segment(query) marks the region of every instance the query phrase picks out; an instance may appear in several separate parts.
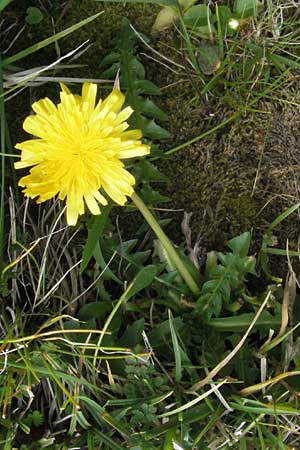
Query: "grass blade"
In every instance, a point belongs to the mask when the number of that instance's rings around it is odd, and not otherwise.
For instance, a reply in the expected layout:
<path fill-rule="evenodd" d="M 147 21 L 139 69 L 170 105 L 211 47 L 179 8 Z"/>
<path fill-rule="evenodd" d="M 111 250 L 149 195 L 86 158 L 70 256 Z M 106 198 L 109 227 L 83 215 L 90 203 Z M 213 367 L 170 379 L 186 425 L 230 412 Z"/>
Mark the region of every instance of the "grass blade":
<path fill-rule="evenodd" d="M 216 384 L 210 389 L 192 400 L 181 406 L 175 409 L 162 414 L 158 416 L 159 418 L 166 417 L 173 415 L 188 409 L 190 408 L 199 402 L 203 400 L 211 394 L 220 388 L 223 384 L 228 383 L 227 379 L 226 379 L 217 384 Z"/>
<path fill-rule="evenodd" d="M 180 349 L 177 336 L 176 331 L 173 324 L 173 319 L 172 314 L 170 310 L 168 310 L 169 320 L 170 329 L 173 347 L 174 351 L 175 359 L 175 379 L 178 383 L 181 380 L 182 376 L 182 366 Z"/>
<path fill-rule="evenodd" d="M 101 442 L 106 444 L 108 448 L 112 449 L 113 450 L 124 450 L 124 447 L 122 447 L 113 440 L 106 434 L 102 433 L 100 430 L 96 429 L 94 430 L 93 430 L 96 436 L 97 435 L 101 440 Z"/>
<path fill-rule="evenodd" d="M 12 0 L 0 0 L 0 12 L 4 10 L 9 4 L 10 2 L 11 4 Z"/>
<path fill-rule="evenodd" d="M 19 52 L 14 55 L 3 60 L 2 67 L 5 67 L 22 59 L 33 53 L 55 42 L 73 32 L 86 25 L 100 16 L 104 12 L 100 12 L 83 20 L 50 37 L 43 40 Z"/>

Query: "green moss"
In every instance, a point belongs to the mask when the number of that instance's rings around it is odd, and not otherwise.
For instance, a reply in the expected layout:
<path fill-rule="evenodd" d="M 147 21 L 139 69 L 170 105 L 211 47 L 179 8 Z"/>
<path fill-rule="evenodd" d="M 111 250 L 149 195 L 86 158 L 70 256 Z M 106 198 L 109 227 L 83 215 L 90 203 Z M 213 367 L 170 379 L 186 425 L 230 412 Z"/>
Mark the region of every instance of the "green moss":
<path fill-rule="evenodd" d="M 162 163 L 162 168 L 165 173 L 172 174 L 167 195 L 171 196 L 173 206 L 193 213 L 191 225 L 194 236 L 201 235 L 203 247 L 221 249 L 229 238 L 246 230 L 252 230 L 255 241 L 255 249 L 259 248 L 262 236 L 269 224 L 280 214 L 299 199 L 300 172 L 298 168 L 300 153 L 300 135 L 299 130 L 300 108 L 295 105 L 300 96 L 291 83 L 286 90 L 277 93 L 278 97 L 293 100 L 294 104 L 282 104 L 269 101 L 258 105 L 268 114 L 248 114 L 212 135 L 185 148 Z M 220 105 L 212 100 L 209 105 L 204 101 L 200 104 L 188 102 L 188 97 L 183 99 L 180 92 L 177 98 L 175 89 L 165 103 L 169 106 L 170 122 L 173 135 L 172 146 L 191 139 L 221 122 L 232 114 L 228 107 Z M 285 241 L 288 236 L 292 247 L 296 249 L 299 232 L 299 225 L 296 213 L 281 224 L 275 231 L 278 241 L 278 247 L 285 248 Z M 178 241 L 182 240 L 180 224 L 183 215 L 179 214 L 170 229 L 171 233 Z M 281 274 L 286 270 L 284 258 L 282 258 Z M 215 116 L 210 119 L 211 112 Z"/>
<path fill-rule="evenodd" d="M 167 161 L 167 172 L 174 174 L 169 187 L 169 193 L 173 198 L 176 207 L 181 208 L 193 213 L 192 220 L 192 229 L 195 235 L 201 233 L 202 243 L 209 248 L 222 248 L 229 238 L 243 231 L 249 230 L 253 224 L 258 210 L 257 202 L 251 195 L 252 184 L 256 169 L 249 165 L 243 174 L 234 157 L 224 154 L 216 136 L 213 136 L 184 151 Z"/>
<path fill-rule="evenodd" d="M 231 227 L 233 236 L 239 233 L 244 230 L 249 230 L 253 226 L 256 215 L 258 211 L 256 202 L 251 195 L 243 194 L 235 198 L 229 198 L 226 206 L 229 208 L 228 217 Z"/>

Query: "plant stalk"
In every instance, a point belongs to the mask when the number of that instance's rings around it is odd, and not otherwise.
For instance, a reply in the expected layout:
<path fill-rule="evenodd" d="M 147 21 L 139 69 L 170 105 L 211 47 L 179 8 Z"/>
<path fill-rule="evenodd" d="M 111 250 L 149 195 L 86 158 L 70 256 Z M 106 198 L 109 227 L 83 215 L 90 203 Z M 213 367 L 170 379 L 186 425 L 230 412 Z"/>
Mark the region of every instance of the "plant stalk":
<path fill-rule="evenodd" d="M 4 238 L 5 240 L 4 231 L 4 212 L 5 204 L 4 206 L 5 196 L 5 119 L 4 98 L 0 97 L 0 134 L 1 158 L 1 176 L 0 199 L 0 267 L 2 263 L 4 258 Z M 3 83 L 2 62 L 2 58 L 0 53 L 0 94 L 4 93 L 3 92 Z"/>
<path fill-rule="evenodd" d="M 180 274 L 190 289 L 193 294 L 197 295 L 200 291 L 199 287 L 184 263 L 176 251 L 174 247 L 167 236 L 162 229 L 157 221 L 153 215 L 149 210 L 140 197 L 134 192 L 131 197 L 133 202 L 139 210 L 162 244 L 164 248 L 167 253 Z"/>

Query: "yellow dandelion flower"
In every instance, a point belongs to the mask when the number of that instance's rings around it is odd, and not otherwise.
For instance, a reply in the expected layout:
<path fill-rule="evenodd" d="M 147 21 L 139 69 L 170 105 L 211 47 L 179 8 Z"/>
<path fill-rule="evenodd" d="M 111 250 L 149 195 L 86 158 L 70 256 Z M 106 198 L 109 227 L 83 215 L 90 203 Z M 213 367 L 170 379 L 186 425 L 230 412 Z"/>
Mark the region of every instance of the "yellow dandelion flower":
<path fill-rule="evenodd" d="M 22 192 L 31 199 L 37 197 L 37 204 L 50 199 L 58 194 L 60 200 L 66 199 L 67 215 L 67 223 L 75 226 L 79 215 L 83 214 L 86 204 L 91 213 L 96 215 L 100 213 L 99 205 L 107 205 L 107 200 L 99 191 L 102 187 L 110 198 L 120 205 L 124 205 L 127 200 L 134 192 L 135 179 L 125 168 L 120 160 L 147 155 L 150 151 L 150 146 L 141 143 L 141 130 L 127 130 L 129 126 L 126 121 L 133 112 L 132 107 L 127 107 L 122 110 L 125 99 L 124 95 L 116 89 L 109 94 L 105 100 L 101 100 L 96 104 L 97 85 L 87 82 L 83 84 L 81 95 L 73 95 L 65 85 L 61 83 L 60 102 L 57 106 L 48 98 L 37 101 L 32 106 L 35 114 L 27 117 L 24 122 L 23 127 L 25 131 L 37 137 L 15 145 L 17 149 L 21 150 L 21 160 L 15 164 L 16 170 L 32 166 L 28 175 L 20 178 L 19 185 L 25 188 Z"/>

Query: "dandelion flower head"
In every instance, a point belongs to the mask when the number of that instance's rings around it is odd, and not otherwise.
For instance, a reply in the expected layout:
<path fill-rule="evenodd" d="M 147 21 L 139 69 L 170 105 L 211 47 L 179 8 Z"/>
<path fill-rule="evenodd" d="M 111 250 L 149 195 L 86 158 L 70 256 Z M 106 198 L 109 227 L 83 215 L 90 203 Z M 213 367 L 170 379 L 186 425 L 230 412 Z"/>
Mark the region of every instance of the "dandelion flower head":
<path fill-rule="evenodd" d="M 66 199 L 67 221 L 68 225 L 76 225 L 79 215 L 84 214 L 85 204 L 93 215 L 101 214 L 99 205 L 107 205 L 107 198 L 99 191 L 101 187 L 110 198 L 120 205 L 124 205 L 127 200 L 133 193 L 135 179 L 125 168 L 121 160 L 145 155 L 150 152 L 150 147 L 141 142 L 141 130 L 126 130 L 130 127 L 126 121 L 134 111 L 129 106 L 122 109 L 125 99 L 124 95 L 115 88 L 104 100 L 100 100 L 96 104 L 97 84 L 84 82 L 81 95 L 73 95 L 65 85 L 61 83 L 60 102 L 57 106 L 48 97 L 33 103 L 32 108 L 35 113 L 26 118 L 23 125 L 25 131 L 37 137 L 37 139 L 30 139 L 16 145 L 17 149 L 21 150 L 21 160 L 15 163 L 15 169 L 21 169 L 33 166 L 27 175 L 20 179 L 19 185 L 23 187 L 25 196 L 37 199 L 37 204 L 58 196 L 60 200 Z"/>

